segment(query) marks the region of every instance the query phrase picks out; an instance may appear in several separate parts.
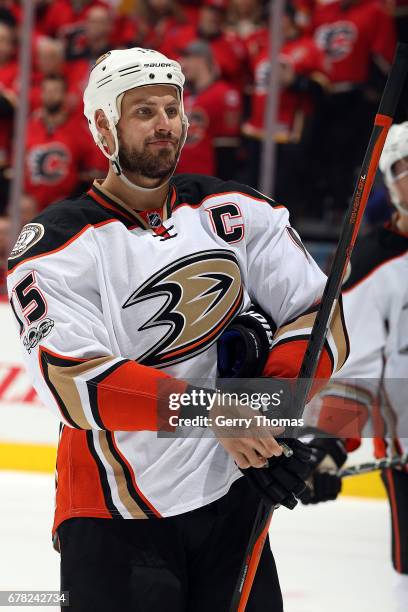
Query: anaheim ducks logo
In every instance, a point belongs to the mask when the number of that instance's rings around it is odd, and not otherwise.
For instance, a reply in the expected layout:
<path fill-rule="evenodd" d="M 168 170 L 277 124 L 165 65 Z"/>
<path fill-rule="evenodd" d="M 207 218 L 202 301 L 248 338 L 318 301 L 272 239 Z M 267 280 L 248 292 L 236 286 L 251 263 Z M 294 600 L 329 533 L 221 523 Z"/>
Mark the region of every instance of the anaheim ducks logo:
<path fill-rule="evenodd" d="M 150 318 L 139 327 L 139 331 L 163 327 L 163 337 L 154 345 L 137 358 L 138 362 L 146 365 L 163 367 L 183 361 L 200 353 L 213 344 L 241 307 L 243 294 L 239 266 L 233 253 L 223 250 L 212 250 L 199 252 L 182 258 L 156 273 L 130 296 L 123 305 L 124 309 L 162 295 L 166 299 L 160 309 L 154 312 Z"/>

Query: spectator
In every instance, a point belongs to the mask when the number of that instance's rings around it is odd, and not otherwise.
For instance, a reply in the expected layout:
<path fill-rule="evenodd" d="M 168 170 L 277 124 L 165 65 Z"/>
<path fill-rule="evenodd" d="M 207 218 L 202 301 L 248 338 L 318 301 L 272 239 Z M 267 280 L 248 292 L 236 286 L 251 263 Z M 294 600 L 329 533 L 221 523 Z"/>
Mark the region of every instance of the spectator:
<path fill-rule="evenodd" d="M 306 118 L 312 113 L 314 100 L 329 83 L 329 66 L 322 51 L 317 48 L 313 38 L 302 34 L 296 22 L 294 7 L 287 3 L 282 23 L 283 43 L 279 57 L 281 90 L 279 100 L 277 119 L 277 132 L 273 135 L 278 144 L 278 149 L 275 196 L 277 200 L 283 202 L 294 212 L 303 198 L 302 190 L 296 173 L 304 162 L 300 157 L 302 150 L 299 145 L 303 135 L 303 130 Z M 243 126 L 247 156 L 245 181 L 254 186 L 258 185 L 261 158 L 262 142 L 265 136 L 264 129 L 265 110 L 267 99 L 270 70 L 270 61 L 268 52 L 265 48 L 255 60 L 254 71 L 254 89 L 249 120 Z"/>
<path fill-rule="evenodd" d="M 91 6 L 86 13 L 83 33 L 71 41 L 72 45 L 67 53 L 68 59 L 67 64 L 68 84 L 71 95 L 71 99 L 77 100 L 82 114 L 82 96 L 91 70 L 98 58 L 112 48 L 111 40 L 114 32 L 114 22 L 113 15 L 110 8 L 105 5 Z"/>
<path fill-rule="evenodd" d="M 174 59 L 180 59 L 183 51 L 190 43 L 197 39 L 205 40 L 211 47 L 215 61 L 222 77 L 240 87 L 245 80 L 246 61 L 247 57 L 245 45 L 234 32 L 225 32 L 225 24 L 227 0 L 205 0 L 200 11 L 198 25 L 185 25 L 170 31 L 164 38 L 158 50 Z"/>
<path fill-rule="evenodd" d="M 361 163 L 382 89 L 395 50 L 395 27 L 392 19 L 378 0 L 338 0 L 324 4 L 316 4 L 313 18 L 314 40 L 332 64 L 332 90 L 316 119 L 313 139 L 317 145 L 308 157 L 314 159 L 315 171 L 312 175 L 310 197 L 311 201 L 326 201 L 326 207 L 337 217 L 342 216 L 353 192 L 356 174 Z M 320 185 L 319 190 L 313 189 L 313 185 Z"/>
<path fill-rule="evenodd" d="M 38 32 L 46 36 L 57 37 L 64 39 L 73 38 L 78 33 L 82 32 L 83 26 L 88 10 L 95 6 L 108 6 L 103 0 L 77 0 L 74 2 L 70 0 L 46 0 L 39 3 L 45 5 L 41 19 L 37 25 Z"/>
<path fill-rule="evenodd" d="M 79 57 L 83 57 L 96 60 L 98 56 L 105 52 L 105 50 L 130 46 L 136 38 L 138 27 L 138 20 L 130 18 L 124 15 L 117 15 L 114 11 L 112 7 L 105 2 L 91 2 L 83 13 L 81 21 L 77 23 L 74 29 L 66 35 L 67 51 L 67 55 L 68 59 L 74 59 Z M 98 52 L 103 49 L 102 53 Z"/>
<path fill-rule="evenodd" d="M 219 78 L 210 45 L 203 41 L 194 41 L 183 50 L 182 65 L 186 79 L 185 102 L 185 108 L 190 124 L 187 139 L 178 167 L 178 172 L 194 173 L 215 175 L 225 179 L 232 179 L 236 172 L 236 152 L 239 144 L 239 140 L 242 106 L 240 92 L 235 87 Z"/>
<path fill-rule="evenodd" d="M 229 29 L 237 34 L 245 44 L 250 58 L 254 58 L 266 47 L 268 34 L 268 28 L 265 19 L 265 11 L 263 5 L 262 0 L 230 0 L 228 19 Z"/>
<path fill-rule="evenodd" d="M 66 108 L 70 110 L 79 110 L 82 105 L 82 82 L 87 78 L 88 72 L 88 66 L 84 66 L 81 73 L 71 65 L 67 64 L 65 60 L 64 45 L 60 40 L 42 36 L 38 37 L 35 45 L 34 68 L 32 75 L 31 89 L 30 94 L 30 108 L 32 112 L 41 106 L 41 83 L 45 77 L 57 75 L 63 76 L 67 81 L 67 87 Z"/>
<path fill-rule="evenodd" d="M 228 21 L 232 26 L 234 31 L 242 38 L 246 38 L 256 32 L 260 27 L 264 27 L 265 25 L 263 17 L 263 9 L 261 0 L 230 0 L 229 7 Z"/>
<path fill-rule="evenodd" d="M 89 61 L 93 65 L 97 59 L 111 48 L 111 41 L 114 25 L 114 21 L 112 17 L 111 10 L 106 6 L 99 6 L 90 7 L 86 14 L 84 26 L 83 34 L 75 39 L 75 46 L 70 47 L 68 55 L 68 59 L 74 59 L 83 58 Z"/>
<path fill-rule="evenodd" d="M 85 122 L 75 114 L 70 114 L 65 107 L 64 102 L 66 95 L 66 83 L 62 76 L 48 77 L 43 80 L 41 90 L 41 107 L 32 117 L 28 123 L 27 130 L 26 153 L 25 184 L 26 192 L 36 199 L 40 210 L 55 201 L 67 197 L 78 190 L 81 180 L 91 178 L 102 173 L 106 166 L 106 160 L 93 144 L 89 135 L 86 130 Z"/>
<path fill-rule="evenodd" d="M 179 7 L 178 3 L 171 0 L 143 0 L 140 4 L 141 30 L 141 36 L 144 48 L 158 49 L 165 38 L 176 28 L 181 25 L 185 25 L 186 19 L 183 10 Z"/>

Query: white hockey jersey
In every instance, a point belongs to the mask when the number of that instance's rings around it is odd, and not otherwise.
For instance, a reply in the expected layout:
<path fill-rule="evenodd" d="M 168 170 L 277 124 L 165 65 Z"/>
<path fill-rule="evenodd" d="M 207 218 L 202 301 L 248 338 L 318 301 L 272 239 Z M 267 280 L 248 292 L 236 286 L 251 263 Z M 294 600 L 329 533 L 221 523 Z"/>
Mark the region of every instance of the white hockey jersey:
<path fill-rule="evenodd" d="M 195 430 L 190 437 L 158 437 L 157 398 L 159 382 L 166 380 L 176 388 L 184 389 L 186 379 L 216 381 L 216 340 L 233 318 L 253 300 L 272 316 L 278 330 L 268 366 L 270 374 L 295 376 L 300 358 L 299 342 L 304 349 L 326 278 L 305 250 L 296 233 L 289 226 L 288 211 L 244 185 L 196 175 L 179 175 L 171 180 L 168 200 L 162 210 L 138 213 L 95 183 L 85 196 L 52 205 L 23 229 L 10 257 L 8 282 L 11 304 L 18 323 L 25 363 L 41 400 L 62 420 L 58 453 L 55 528 L 68 517 L 141 518 L 167 517 L 192 510 L 223 496 L 240 473 L 219 442 L 205 430 Z M 322 361 L 326 363 L 326 377 L 346 359 L 344 331 L 337 315 Z"/>
<path fill-rule="evenodd" d="M 375 452 L 378 457 L 384 456 L 387 452 L 391 455 L 408 451 L 408 236 L 400 234 L 391 223 L 374 230 L 358 240 L 352 255 L 350 273 L 343 287 L 343 302 L 350 343 L 350 355 L 345 365 L 323 392 L 324 402 L 319 426 L 339 434 L 343 425 L 348 429 L 375 438 Z M 344 418 L 348 406 L 333 402 L 333 398 L 345 398 L 349 403 L 350 419 Z M 360 418 L 353 421 L 353 402 L 360 407 Z"/>

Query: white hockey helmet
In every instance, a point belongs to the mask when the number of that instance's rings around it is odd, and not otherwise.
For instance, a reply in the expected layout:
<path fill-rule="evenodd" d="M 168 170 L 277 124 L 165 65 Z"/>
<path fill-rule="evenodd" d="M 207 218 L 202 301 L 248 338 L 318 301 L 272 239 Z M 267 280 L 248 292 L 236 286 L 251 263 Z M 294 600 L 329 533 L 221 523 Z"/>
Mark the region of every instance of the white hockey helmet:
<path fill-rule="evenodd" d="M 183 96 L 183 89 L 185 78 L 178 62 L 169 59 L 161 53 L 153 50 L 135 47 L 129 49 L 109 51 L 98 59 L 90 74 L 88 84 L 84 92 L 84 113 L 87 119 L 89 128 L 96 143 L 103 153 L 111 162 L 115 173 L 129 186 L 136 189 L 145 189 L 130 182 L 123 173 L 119 161 L 119 145 L 116 127 L 121 115 L 121 103 L 123 95 L 127 90 L 148 85 L 164 84 L 176 87 L 179 96 L 182 125 L 182 133 L 178 153 L 178 157 L 187 137 L 188 121 L 184 111 Z M 111 155 L 105 148 L 102 135 L 97 129 L 95 121 L 95 114 L 100 108 L 107 118 L 114 139 L 115 149 Z"/>
<path fill-rule="evenodd" d="M 400 198 L 394 185 L 396 176 L 393 171 L 394 164 L 398 161 L 408 157 L 408 121 L 398 124 L 394 124 L 390 127 L 380 160 L 379 165 L 380 169 L 383 174 L 385 183 L 390 193 L 391 200 L 393 204 L 401 214 L 408 214 L 408 210 L 401 205 Z"/>

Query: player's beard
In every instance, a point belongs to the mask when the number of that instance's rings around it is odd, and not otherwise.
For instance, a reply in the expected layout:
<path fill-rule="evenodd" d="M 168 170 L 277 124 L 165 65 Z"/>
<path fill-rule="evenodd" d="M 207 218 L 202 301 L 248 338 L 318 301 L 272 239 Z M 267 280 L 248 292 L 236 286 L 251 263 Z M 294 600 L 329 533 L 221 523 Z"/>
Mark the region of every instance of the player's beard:
<path fill-rule="evenodd" d="M 123 142 L 118 132 L 119 152 L 119 161 L 121 168 L 125 171 L 152 179 L 161 179 L 166 177 L 174 172 L 177 162 L 178 140 L 173 137 L 172 140 L 174 147 L 163 147 L 153 154 L 149 149 L 146 141 L 142 153 L 128 146 Z"/>

